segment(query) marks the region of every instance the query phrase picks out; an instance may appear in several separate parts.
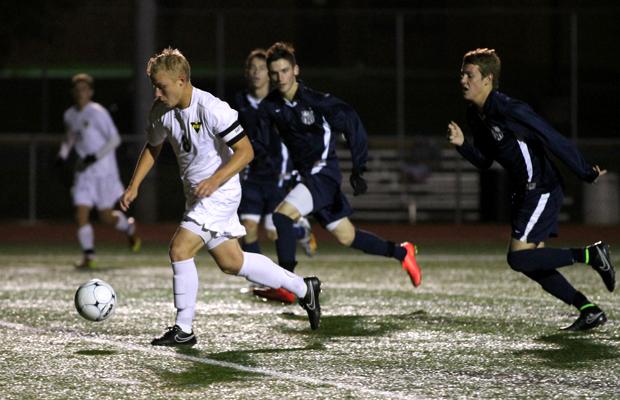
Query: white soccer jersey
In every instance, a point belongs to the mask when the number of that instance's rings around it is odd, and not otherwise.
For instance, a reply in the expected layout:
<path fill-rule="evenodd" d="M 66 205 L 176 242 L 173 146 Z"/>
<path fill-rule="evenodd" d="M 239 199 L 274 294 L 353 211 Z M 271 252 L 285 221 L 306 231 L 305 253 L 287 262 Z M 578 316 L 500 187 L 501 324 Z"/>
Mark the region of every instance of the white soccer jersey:
<path fill-rule="evenodd" d="M 167 137 L 177 157 L 181 178 L 184 184 L 186 195 L 192 192 L 199 182 L 213 175 L 220 166 L 228 161 L 233 153 L 230 147 L 244 136 L 242 128 L 238 121 L 238 114 L 228 104 L 209 93 L 197 88 L 193 88 L 191 103 L 186 109 L 175 108 L 171 109 L 156 100 L 151 110 L 147 130 L 147 141 L 154 146 L 161 144 Z M 219 188 L 212 196 L 217 196 L 217 193 L 236 186 L 240 188 L 238 174 Z"/>
<path fill-rule="evenodd" d="M 90 154 L 97 155 L 98 160 L 84 171 L 79 173 L 88 176 L 103 176 L 110 175 L 118 177 L 118 169 L 114 150 L 120 142 L 120 137 L 117 129 L 108 111 L 101 104 L 94 102 L 90 102 L 81 110 L 74 106 L 66 110 L 64 114 L 64 119 L 67 135 L 67 139 L 63 145 L 64 152 L 61 148 L 61 155 L 65 159 L 72 145 L 81 159 Z"/>

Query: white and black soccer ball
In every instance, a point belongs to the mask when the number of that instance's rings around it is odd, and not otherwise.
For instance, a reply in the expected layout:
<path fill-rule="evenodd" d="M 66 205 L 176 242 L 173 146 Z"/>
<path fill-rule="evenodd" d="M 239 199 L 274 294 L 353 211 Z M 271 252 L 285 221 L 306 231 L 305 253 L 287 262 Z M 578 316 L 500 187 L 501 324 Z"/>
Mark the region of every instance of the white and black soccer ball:
<path fill-rule="evenodd" d="M 110 317 L 114 312 L 116 304 L 116 294 L 111 285 L 99 279 L 93 279 L 79 286 L 75 294 L 75 306 L 79 314 L 86 319 L 92 321 L 102 321 Z"/>

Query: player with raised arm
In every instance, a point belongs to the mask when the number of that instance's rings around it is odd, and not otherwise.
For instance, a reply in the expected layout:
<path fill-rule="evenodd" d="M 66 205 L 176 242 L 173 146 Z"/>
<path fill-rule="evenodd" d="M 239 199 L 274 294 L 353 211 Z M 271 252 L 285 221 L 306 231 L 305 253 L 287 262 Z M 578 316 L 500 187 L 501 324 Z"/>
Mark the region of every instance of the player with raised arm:
<path fill-rule="evenodd" d="M 79 73 L 72 77 L 72 93 L 75 104 L 64 112 L 64 122 L 67 136 L 61 145 L 57 159 L 59 165 L 66 162 L 72 149 L 76 151 L 78 158 L 75 168 L 74 181 L 72 189 L 73 202 L 76 209 L 75 216 L 78 226 L 77 237 L 83 252 L 82 262 L 76 263 L 76 267 L 86 269 L 95 267 L 95 234 L 89 218 L 92 207 L 97 207 L 101 221 L 114 227 L 127 235 L 130 248 L 135 252 L 140 251 L 141 241 L 136 234 L 136 225 L 133 217 L 127 217 L 123 212 L 113 209 L 124 190 L 119 175 L 115 152 L 121 141 L 116 127 L 108 111 L 100 104 L 92 101 L 94 90 L 94 80 L 89 74 Z"/>
<path fill-rule="evenodd" d="M 149 59 L 146 72 L 155 88 L 155 100 L 151 109 L 147 129 L 147 142 L 138 160 L 132 179 L 121 199 L 121 206 L 125 211 L 137 197 L 140 185 L 159 155 L 164 140 L 168 139 L 177 158 L 186 200 L 186 209 L 181 222 L 170 243 L 169 254 L 173 275 L 174 304 L 177 310 L 175 325 L 150 343 L 157 346 L 179 346 L 196 344 L 196 338 L 192 329 L 198 288 L 198 277 L 194 257 L 205 244 L 215 262 L 223 272 L 244 277 L 251 282 L 274 288 L 282 287 L 297 295 L 300 304 L 307 312 L 312 330 L 318 328 L 321 314 L 319 302 L 320 282 L 316 277 L 304 278 L 283 269 L 261 254 L 243 252 L 237 239 L 246 233 L 239 221 L 237 211 L 241 196 L 239 173 L 253 158 L 252 146 L 238 121 L 238 114 L 226 103 L 207 92 L 192 86 L 190 78 L 190 64 L 179 50 L 168 48 Z"/>
<path fill-rule="evenodd" d="M 601 277 L 607 289 L 611 292 L 615 287 L 615 271 L 611 261 L 608 244 L 600 242 L 581 248 L 558 249 L 545 247 L 545 239 L 557 235 L 558 215 L 562 205 L 563 193 L 560 174 L 548 155 L 548 151 L 560 160 L 582 180 L 592 183 L 605 174 L 606 170 L 586 162 L 574 144 L 560 134 L 526 104 L 509 97 L 498 91 L 501 61 L 493 49 L 477 49 L 466 53 L 463 58 L 460 82 L 465 100 L 469 103 L 467 111 L 469 125 L 473 132 L 473 143 L 466 140 L 458 123 L 450 122 L 448 126 L 448 139 L 462 156 L 478 168 L 487 169 L 496 161 L 505 168 L 513 184 L 511 212 L 511 236 L 507 260 L 512 269 L 522 273 L 540 284 L 544 290 L 567 304 L 576 307 L 580 314 L 574 323 L 564 329 L 572 331 L 588 330 L 606 322 L 607 318 L 604 312 L 570 284 L 557 269 L 579 263 L 591 266 Z"/>
<path fill-rule="evenodd" d="M 352 107 L 336 97 L 312 90 L 297 79 L 299 68 L 292 45 L 278 41 L 267 51 L 267 63 L 270 76 L 276 88 L 261 102 L 260 125 L 261 130 L 276 129 L 288 149 L 295 168 L 299 173 L 301 180 L 278 206 L 273 214 L 273 220 L 278 232 L 276 244 L 279 265 L 293 272 L 296 263 L 293 223 L 303 216 L 311 214 L 325 228 L 334 235 L 340 244 L 371 254 L 397 259 L 416 287 L 421 283 L 421 271 L 415 259 L 416 247 L 407 241 L 399 245 L 381 238 L 369 232 L 356 228 L 348 218 L 354 212 L 340 186 L 342 178 L 336 151 L 336 137 L 338 133 L 344 134 L 352 156 L 353 170 L 349 180 L 356 196 L 367 192 L 367 183 L 363 177 L 367 159 L 367 133 L 358 115 Z"/>
<path fill-rule="evenodd" d="M 235 95 L 232 105 L 239 113 L 239 120 L 253 146 L 254 158 L 241 174 L 242 196 L 238 212 L 242 223 L 246 230 L 246 235 L 241 240 L 242 249 L 248 252 L 261 253 L 258 238 L 258 225 L 262 217 L 268 240 L 276 241 L 277 233 L 272 218 L 272 214 L 278 204 L 284 199 L 289 180 L 296 180 L 296 175 L 292 174 L 290 161 L 287 148 L 281 141 L 277 132 L 271 130 L 260 135 L 261 131 L 257 128 L 258 118 L 258 108 L 261 101 L 268 95 L 270 88 L 265 49 L 253 49 L 246 59 L 245 70 L 247 89 L 240 91 Z M 306 218 L 301 218 L 294 226 L 294 235 L 308 257 L 316 253 L 317 243 L 309 222 Z M 295 303 L 295 295 L 281 288 L 277 289 L 254 287 L 252 292 L 258 296 L 287 303 Z"/>

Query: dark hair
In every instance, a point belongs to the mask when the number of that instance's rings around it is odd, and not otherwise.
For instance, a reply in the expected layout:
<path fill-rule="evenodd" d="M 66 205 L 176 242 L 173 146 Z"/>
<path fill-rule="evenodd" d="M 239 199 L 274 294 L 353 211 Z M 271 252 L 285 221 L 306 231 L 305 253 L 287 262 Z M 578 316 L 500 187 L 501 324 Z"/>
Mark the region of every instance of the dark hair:
<path fill-rule="evenodd" d="M 269 64 L 280 59 L 284 59 L 288 61 L 292 66 L 296 66 L 295 50 L 292 44 L 284 42 L 275 42 L 267 51 L 267 64 Z"/>
<path fill-rule="evenodd" d="M 71 78 L 72 87 L 75 87 L 78 83 L 83 82 L 85 82 L 91 88 L 89 89 L 94 89 L 94 80 L 92 76 L 88 74 L 84 73 L 79 73 L 75 75 Z"/>
<path fill-rule="evenodd" d="M 252 60 L 256 58 L 258 58 L 265 61 L 267 60 L 267 54 L 265 50 L 261 48 L 257 48 L 252 50 L 249 54 L 246 59 L 245 64 L 246 69 L 249 69 L 251 65 Z"/>
<path fill-rule="evenodd" d="M 493 76 L 493 89 L 499 89 L 499 83 L 501 67 L 501 61 L 494 49 L 482 48 L 477 48 L 479 49 L 472 50 L 466 53 L 463 58 L 463 65 L 468 64 L 472 64 L 478 66 L 483 77 L 488 77 L 491 73 Z"/>

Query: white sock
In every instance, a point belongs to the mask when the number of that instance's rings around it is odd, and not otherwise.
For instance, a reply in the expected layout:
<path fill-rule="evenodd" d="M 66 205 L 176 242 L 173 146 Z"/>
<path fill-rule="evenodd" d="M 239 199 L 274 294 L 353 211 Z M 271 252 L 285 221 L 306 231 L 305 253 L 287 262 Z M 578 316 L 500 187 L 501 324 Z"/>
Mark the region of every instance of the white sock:
<path fill-rule="evenodd" d="M 190 259 L 171 263 L 173 270 L 173 283 L 174 303 L 177 310 L 176 323 L 185 333 L 191 333 L 195 311 L 195 307 L 198 289 L 198 276 L 196 266 L 193 258 Z"/>
<path fill-rule="evenodd" d="M 286 270 L 276 264 L 267 257 L 261 254 L 253 253 L 243 252 L 244 258 L 243 264 L 238 275 L 244 277 L 249 281 L 265 286 L 276 289 L 281 287 L 293 293 L 299 298 L 303 298 L 307 292 L 307 287 L 302 277 Z"/>
<path fill-rule="evenodd" d="M 78 240 L 83 251 L 94 250 L 94 231 L 91 224 L 86 224 L 79 228 L 78 228 L 77 232 Z"/>
<path fill-rule="evenodd" d="M 134 232 L 129 233 L 130 225 L 129 220 L 126 215 L 122 212 L 116 210 L 111 213 L 117 218 L 117 219 L 115 227 L 116 230 L 127 233 L 129 235 L 130 235 Z"/>

